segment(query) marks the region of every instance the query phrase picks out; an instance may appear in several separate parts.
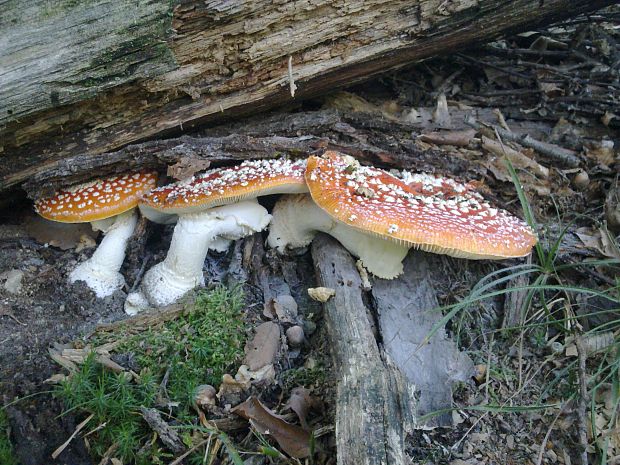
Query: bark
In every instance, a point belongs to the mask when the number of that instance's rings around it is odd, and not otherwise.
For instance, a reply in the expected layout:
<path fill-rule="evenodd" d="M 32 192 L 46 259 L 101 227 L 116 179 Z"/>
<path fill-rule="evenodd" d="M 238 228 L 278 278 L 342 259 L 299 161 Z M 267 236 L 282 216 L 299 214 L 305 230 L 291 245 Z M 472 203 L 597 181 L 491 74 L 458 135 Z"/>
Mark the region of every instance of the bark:
<path fill-rule="evenodd" d="M 419 251 L 411 250 L 404 262 L 404 274 L 393 280 L 373 279 L 372 293 L 378 316 L 378 325 L 384 348 L 411 384 L 415 386 L 418 402 L 416 407 L 418 416 L 452 408 L 452 386 L 457 382 L 466 382 L 472 377 L 474 370 L 473 363 L 467 354 L 460 352 L 455 342 L 448 337 L 444 328 L 440 327 L 431 338 L 429 336 L 443 317 L 441 312 L 435 311 L 439 306 L 430 271 L 437 263 L 437 256 Z M 443 427 L 452 426 L 452 416 L 450 412 L 428 418 L 423 428 Z"/>
<path fill-rule="evenodd" d="M 415 419 L 415 402 L 412 388 L 386 354 L 381 352 L 375 339 L 362 297 L 362 283 L 351 256 L 338 242 L 326 235 L 320 234 L 312 242 L 312 253 L 319 286 L 335 289 L 335 296 L 324 304 L 328 336 L 337 372 L 336 425 L 336 437 L 339 465 L 404 464 L 404 438 L 413 427 Z"/>
<path fill-rule="evenodd" d="M 0 179 L 35 165 L 85 153 L 113 152 L 126 145 L 157 136 L 179 133 L 195 124 L 224 119 L 292 101 L 288 62 L 291 57 L 291 74 L 297 87 L 296 99 L 317 94 L 426 57 L 449 52 L 514 31 L 544 24 L 612 4 L 614 0 L 513 0 L 424 0 L 415 4 L 404 0 L 324 0 L 275 3 L 265 0 L 246 2 L 238 0 L 183 1 L 147 0 L 110 2 L 93 0 L 87 2 L 34 0 L 25 5 L 17 0 L 3 0 L 0 22 Z"/>
<path fill-rule="evenodd" d="M 209 163 L 213 167 L 245 159 L 270 158 L 276 155 L 285 155 L 294 158 L 328 148 L 348 154 L 368 163 L 385 168 L 404 168 L 472 178 L 481 176 L 470 160 L 463 160 L 454 152 L 444 152 L 417 145 L 411 133 L 434 130 L 439 127 L 428 118 L 421 118 L 421 123 L 411 124 L 396 120 L 387 120 L 380 114 L 328 109 L 319 111 L 288 113 L 277 113 L 270 117 L 251 118 L 241 123 L 227 124 L 210 129 L 210 137 L 190 136 L 133 144 L 116 151 L 103 154 L 85 153 L 36 165 L 16 172 L 0 180 L 0 191 L 21 183 L 31 199 L 50 194 L 59 187 L 76 184 L 92 178 L 95 173 L 99 176 L 139 169 L 154 169 L 163 172 L 176 172 L 175 165 L 204 171 Z M 473 114 L 476 120 L 491 124 L 497 118 L 490 109 L 475 109 L 461 110 L 451 109 L 452 126 L 458 129 L 466 128 L 465 119 Z M 535 127 L 528 123 L 524 126 L 513 121 L 512 128 L 516 134 L 535 131 Z M 431 115 L 433 108 L 419 108 L 422 114 Z M 538 128 L 547 133 L 551 128 L 543 125 Z M 187 173 L 187 169 L 178 171 Z"/>

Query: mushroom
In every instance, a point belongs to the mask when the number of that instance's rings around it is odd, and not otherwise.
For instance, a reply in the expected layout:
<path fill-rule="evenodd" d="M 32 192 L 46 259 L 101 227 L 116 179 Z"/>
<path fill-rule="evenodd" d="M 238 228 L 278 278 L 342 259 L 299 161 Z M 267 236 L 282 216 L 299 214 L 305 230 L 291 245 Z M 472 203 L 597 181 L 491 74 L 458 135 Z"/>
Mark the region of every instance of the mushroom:
<path fill-rule="evenodd" d="M 408 253 L 409 247 L 374 236 L 354 229 L 338 221 L 323 210 L 313 201 L 310 195 L 301 194 L 284 196 L 277 202 L 272 212 L 273 216 L 267 241 L 270 247 L 275 248 L 282 254 L 287 248 L 294 248 L 303 247 L 311 243 L 317 232 L 324 232 L 335 238 L 355 256 L 360 258 L 363 265 L 376 276 L 387 279 L 392 279 L 403 272 L 402 261 Z"/>
<path fill-rule="evenodd" d="M 157 177 L 156 173 L 144 172 L 137 172 L 114 176 L 63 189 L 57 192 L 53 196 L 36 200 L 34 204 L 35 211 L 44 218 L 54 221 L 68 223 L 81 223 L 90 222 L 93 230 L 102 230 L 105 235 L 98 247 L 90 258 L 76 267 L 69 275 L 69 282 L 83 281 L 102 299 L 124 286 L 125 280 L 119 272 L 124 259 L 126 245 L 133 232 L 137 222 L 136 206 L 141 197 L 156 185 Z"/>
<path fill-rule="evenodd" d="M 386 278 L 393 278 L 402 272 L 402 260 L 411 246 L 430 252 L 471 259 L 496 259 L 526 256 L 537 241 L 536 236 L 527 224 L 503 210 L 492 208 L 470 184 L 463 185 L 451 180 L 425 175 L 404 174 L 402 180 L 377 168 L 360 166 L 354 158 L 327 151 L 323 158 L 310 157 L 307 164 L 306 179 L 312 198 L 317 206 L 346 232 L 344 240 L 333 234 L 334 228 L 322 229 L 328 225 L 324 217 L 318 224 L 321 230 L 333 235 L 355 255 L 359 256 L 365 266 L 375 275 Z M 296 217 L 305 219 L 298 228 L 285 213 L 281 205 L 275 206 L 269 243 L 280 248 L 289 245 L 295 246 L 302 242 L 309 243 L 314 233 L 306 219 L 308 215 L 317 216 L 316 209 L 308 201 L 303 201 L 305 211 L 299 207 L 294 212 Z M 401 247 L 400 253 L 387 254 L 383 250 L 375 252 L 370 244 L 361 247 L 349 238 L 349 230 L 364 236 L 370 235 L 384 248 L 384 242 Z"/>
<path fill-rule="evenodd" d="M 178 216 L 169 251 L 164 261 L 151 268 L 145 275 L 138 292 L 129 295 L 125 305 L 126 313 L 133 314 L 150 306 L 160 307 L 174 302 L 191 289 L 204 284 L 203 264 L 209 248 L 224 251 L 231 240 L 236 240 L 265 228 L 272 217 L 254 198 L 264 195 L 308 191 L 304 179 L 305 161 L 295 162 L 281 159 L 271 160 L 247 161 L 236 167 L 212 170 L 183 181 L 155 189 L 145 196 L 140 205 L 141 212 L 148 218 L 160 222 L 169 221 L 173 214 Z"/>

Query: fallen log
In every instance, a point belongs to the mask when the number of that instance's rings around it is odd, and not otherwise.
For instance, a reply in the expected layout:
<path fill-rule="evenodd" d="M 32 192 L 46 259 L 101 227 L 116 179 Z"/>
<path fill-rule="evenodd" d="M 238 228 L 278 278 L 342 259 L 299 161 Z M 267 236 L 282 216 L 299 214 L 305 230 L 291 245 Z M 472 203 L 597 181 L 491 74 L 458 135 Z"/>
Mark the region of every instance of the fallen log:
<path fill-rule="evenodd" d="M 415 400 L 412 386 L 408 384 L 400 372 L 391 362 L 389 356 L 381 352 L 371 329 L 366 308 L 362 299 L 362 282 L 351 256 L 337 241 L 326 235 L 320 233 L 312 243 L 312 255 L 317 275 L 318 286 L 335 289 L 335 295 L 324 304 L 325 318 L 337 375 L 336 414 L 336 437 L 339 465 L 405 464 L 404 443 L 406 434 L 412 430 L 415 422 Z"/>
<path fill-rule="evenodd" d="M 611 4 L 614 0 L 517 0 L 509 2 L 498 0 L 424 0 L 414 4 L 399 0 L 379 1 L 345 0 L 338 2 L 244 2 L 240 0 L 199 2 L 192 0 L 170 2 L 162 0 L 65 2 L 31 1 L 26 8 L 19 0 L 4 1 L 0 29 L 0 178 L 52 161 L 84 153 L 113 152 L 126 145 L 158 136 L 177 134 L 197 124 L 221 120 L 292 102 L 294 98 L 316 95 L 401 65 L 498 37 L 504 33 L 541 25 Z"/>

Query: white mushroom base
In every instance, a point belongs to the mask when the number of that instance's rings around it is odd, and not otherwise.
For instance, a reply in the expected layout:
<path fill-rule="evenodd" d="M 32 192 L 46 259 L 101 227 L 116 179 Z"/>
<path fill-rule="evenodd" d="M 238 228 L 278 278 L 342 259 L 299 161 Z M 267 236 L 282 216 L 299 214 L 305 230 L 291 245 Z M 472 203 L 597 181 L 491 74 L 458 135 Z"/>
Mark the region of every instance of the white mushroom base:
<path fill-rule="evenodd" d="M 210 209 L 204 212 L 180 215 L 174 230 L 172 241 L 166 259 L 152 268 L 145 274 L 139 291 L 129 295 L 125 304 L 125 312 L 132 315 L 148 307 L 160 307 L 174 303 L 186 293 L 196 287 L 204 285 L 203 264 L 209 248 L 220 250 L 231 240 L 236 240 L 262 230 L 268 225 L 271 218 L 267 211 L 255 201 L 245 201 L 240 203 Z"/>
<path fill-rule="evenodd" d="M 269 246 L 276 248 L 281 254 L 287 247 L 294 248 L 308 245 L 319 231 L 327 233 L 339 241 L 347 250 L 360 259 L 365 268 L 377 277 L 391 280 L 404 272 L 402 263 L 410 248 L 372 235 L 363 233 L 335 220 L 319 207 L 315 203 L 309 195 L 292 195 L 281 198 L 274 208 L 268 241 Z"/>
<path fill-rule="evenodd" d="M 97 222 L 92 222 L 93 230 L 103 230 L 105 235 L 97 249 L 90 258 L 76 267 L 69 275 L 69 280 L 72 284 L 77 281 L 84 281 L 91 290 L 100 298 L 108 297 L 125 284 L 125 279 L 119 272 L 125 257 L 125 249 L 137 223 L 137 216 L 135 209 L 114 217 L 111 221 L 105 220 Z"/>

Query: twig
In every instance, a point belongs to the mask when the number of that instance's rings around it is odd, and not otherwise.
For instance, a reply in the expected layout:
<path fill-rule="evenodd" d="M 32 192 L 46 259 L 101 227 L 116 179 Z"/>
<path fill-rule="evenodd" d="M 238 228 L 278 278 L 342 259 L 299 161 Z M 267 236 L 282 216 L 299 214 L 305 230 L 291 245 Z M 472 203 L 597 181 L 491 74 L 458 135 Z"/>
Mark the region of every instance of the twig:
<path fill-rule="evenodd" d="M 493 125 L 491 125 L 491 129 L 495 131 L 504 139 L 516 142 L 522 145 L 533 149 L 542 154 L 571 167 L 576 167 L 580 164 L 580 160 L 573 151 L 564 148 L 556 145 L 539 141 L 526 134 L 520 136 Z M 479 130 L 483 130 L 488 126 L 478 123 L 470 114 L 464 122 L 475 129 Z"/>
<path fill-rule="evenodd" d="M 578 357 L 578 362 L 579 385 L 580 385 L 577 409 L 578 429 L 578 434 L 580 445 L 582 449 L 580 456 L 582 465 L 588 465 L 588 459 L 587 418 L 587 386 L 586 369 L 587 351 L 580 334 L 575 337 L 575 343 L 577 347 Z"/>
<path fill-rule="evenodd" d="M 107 449 L 98 465 L 107 465 L 111 457 L 118 448 L 119 446 L 118 442 L 115 442 Z"/>
<path fill-rule="evenodd" d="M 555 424 L 561 415 L 565 410 L 567 403 L 565 403 L 560 409 L 556 415 L 553 419 L 551 423 L 541 444 L 535 465 L 542 465 L 543 455 L 549 438 Z"/>
<path fill-rule="evenodd" d="M 292 64 L 292 56 L 289 56 L 288 61 L 288 75 L 290 90 L 291 97 L 294 98 L 295 96 L 295 92 L 297 89 L 297 87 L 294 81 L 293 75 Z"/>
<path fill-rule="evenodd" d="M 55 459 L 63 452 L 70 443 L 77 435 L 90 421 L 94 416 L 94 414 L 90 414 L 88 417 L 79 424 L 78 424 L 76 428 L 69 438 L 51 454 L 52 458 Z"/>
<path fill-rule="evenodd" d="M 202 441 L 198 443 L 189 449 L 170 463 L 169 465 L 179 465 L 183 460 L 185 458 L 203 445 L 211 440 L 212 433 L 210 433 L 208 437 Z"/>

